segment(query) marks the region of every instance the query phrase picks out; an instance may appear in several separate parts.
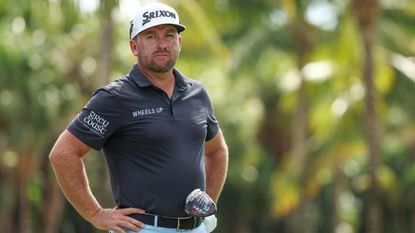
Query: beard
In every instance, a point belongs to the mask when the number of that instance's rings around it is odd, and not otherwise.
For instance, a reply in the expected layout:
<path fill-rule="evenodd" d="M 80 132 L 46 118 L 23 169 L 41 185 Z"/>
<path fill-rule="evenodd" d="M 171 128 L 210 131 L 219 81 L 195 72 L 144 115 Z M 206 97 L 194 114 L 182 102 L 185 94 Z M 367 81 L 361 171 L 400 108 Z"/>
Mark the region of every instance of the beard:
<path fill-rule="evenodd" d="M 142 67 L 156 73 L 164 73 L 170 70 L 175 66 L 177 57 L 173 57 L 169 59 L 165 62 L 163 64 L 159 64 L 150 58 L 151 59 L 145 59 L 144 57 L 140 56 L 139 55 L 139 59 L 138 59 L 141 64 Z"/>
<path fill-rule="evenodd" d="M 167 61 L 169 62 L 164 63 L 164 65 L 159 65 L 152 61 L 150 62 L 146 68 L 147 68 L 152 71 L 156 73 L 163 73 L 168 71 L 172 69 L 175 65 L 175 61 L 174 61 L 171 59 Z"/>

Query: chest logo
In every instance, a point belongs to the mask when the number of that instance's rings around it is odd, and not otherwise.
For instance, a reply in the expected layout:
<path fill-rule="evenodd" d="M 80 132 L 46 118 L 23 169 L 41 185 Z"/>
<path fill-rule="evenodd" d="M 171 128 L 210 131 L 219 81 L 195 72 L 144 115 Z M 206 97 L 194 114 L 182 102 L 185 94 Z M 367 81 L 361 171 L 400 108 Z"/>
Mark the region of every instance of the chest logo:
<path fill-rule="evenodd" d="M 132 116 L 135 117 L 139 117 L 149 115 L 158 114 L 162 112 L 163 112 L 163 107 L 157 107 L 153 108 L 148 108 L 135 111 L 132 112 Z"/>

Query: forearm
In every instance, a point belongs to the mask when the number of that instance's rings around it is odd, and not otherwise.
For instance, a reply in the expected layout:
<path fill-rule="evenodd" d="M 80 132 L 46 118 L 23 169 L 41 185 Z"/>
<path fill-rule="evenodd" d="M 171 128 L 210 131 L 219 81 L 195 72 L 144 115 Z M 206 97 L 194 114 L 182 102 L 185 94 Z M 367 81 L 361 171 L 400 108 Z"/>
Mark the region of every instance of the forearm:
<path fill-rule="evenodd" d="M 83 162 L 80 158 L 67 158 L 70 156 L 61 156 L 61 159 L 56 161 L 52 161 L 52 166 L 54 169 L 57 179 L 62 190 L 68 200 L 72 205 L 86 220 L 90 221 L 91 218 L 101 207 L 93 195 L 89 187 L 88 181 Z"/>
<path fill-rule="evenodd" d="M 67 133 L 63 133 L 60 137 L 49 155 L 50 161 L 56 175 L 59 184 L 64 194 L 72 205 L 86 220 L 91 221 L 91 217 L 101 208 L 91 191 L 89 186 L 84 164 L 81 158 L 89 149 L 85 147 L 80 149 L 71 145 L 67 142 L 74 139 L 73 137 Z"/>
<path fill-rule="evenodd" d="M 206 181 L 206 191 L 212 199 L 216 202 L 218 202 L 220 194 L 223 188 L 226 179 L 228 164 L 228 152 L 226 147 L 216 150 L 205 156 Z"/>

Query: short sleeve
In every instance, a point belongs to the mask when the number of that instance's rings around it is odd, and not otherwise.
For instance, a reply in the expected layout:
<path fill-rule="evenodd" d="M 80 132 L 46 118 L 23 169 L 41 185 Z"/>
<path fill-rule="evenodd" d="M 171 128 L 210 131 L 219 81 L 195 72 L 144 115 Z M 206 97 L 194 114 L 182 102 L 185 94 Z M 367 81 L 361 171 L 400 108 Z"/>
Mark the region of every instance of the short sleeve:
<path fill-rule="evenodd" d="M 122 114 L 116 96 L 107 90 L 101 89 L 96 91 L 90 100 L 82 110 L 69 125 L 67 129 L 79 139 L 86 144 L 96 150 L 100 150 L 104 145 L 107 140 L 116 130 L 120 125 L 122 121 Z"/>
<path fill-rule="evenodd" d="M 208 141 L 212 139 L 217 133 L 219 130 L 219 125 L 217 120 L 216 119 L 213 108 L 211 102 L 211 101 L 205 89 L 203 87 L 203 93 L 204 103 L 207 113 L 207 132 L 206 139 L 204 140 Z"/>

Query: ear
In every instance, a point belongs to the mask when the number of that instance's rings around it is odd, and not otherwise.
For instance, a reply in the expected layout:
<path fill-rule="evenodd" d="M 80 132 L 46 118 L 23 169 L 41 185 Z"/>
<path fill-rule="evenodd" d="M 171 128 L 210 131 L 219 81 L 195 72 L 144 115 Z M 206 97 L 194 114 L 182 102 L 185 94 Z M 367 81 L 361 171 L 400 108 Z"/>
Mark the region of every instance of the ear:
<path fill-rule="evenodd" d="M 179 51 L 181 51 L 182 43 L 182 36 L 180 35 L 178 36 L 179 42 Z"/>
<path fill-rule="evenodd" d="M 129 41 L 130 45 L 130 48 L 133 54 L 133 55 L 138 56 L 138 49 L 137 42 L 134 38 Z"/>

